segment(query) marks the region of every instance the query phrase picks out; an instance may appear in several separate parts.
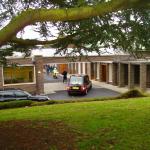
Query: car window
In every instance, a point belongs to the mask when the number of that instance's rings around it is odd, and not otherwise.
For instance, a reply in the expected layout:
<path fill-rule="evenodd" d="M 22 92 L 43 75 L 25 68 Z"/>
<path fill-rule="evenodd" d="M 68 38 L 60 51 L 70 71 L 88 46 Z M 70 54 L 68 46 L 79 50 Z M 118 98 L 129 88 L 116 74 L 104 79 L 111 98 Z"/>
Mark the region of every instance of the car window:
<path fill-rule="evenodd" d="M 3 96 L 2 92 L 3 93 L 4 92 L 0 91 L 0 98 L 4 97 Z"/>
<path fill-rule="evenodd" d="M 15 95 L 15 96 L 20 97 L 27 97 L 28 95 L 22 91 L 14 91 Z"/>
<path fill-rule="evenodd" d="M 1 91 L 0 93 L 1 97 L 8 98 L 13 98 L 14 97 L 14 93 L 11 91 Z"/>
<path fill-rule="evenodd" d="M 83 77 L 71 76 L 70 80 L 70 84 L 83 84 Z"/>

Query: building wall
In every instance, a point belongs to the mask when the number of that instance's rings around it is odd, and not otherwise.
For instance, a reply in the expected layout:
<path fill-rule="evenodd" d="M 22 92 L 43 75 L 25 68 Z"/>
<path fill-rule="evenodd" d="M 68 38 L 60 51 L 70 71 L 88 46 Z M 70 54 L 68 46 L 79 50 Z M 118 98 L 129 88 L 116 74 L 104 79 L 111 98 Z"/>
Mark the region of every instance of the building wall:
<path fill-rule="evenodd" d="M 87 74 L 85 72 L 85 62 L 82 63 L 83 70 L 83 74 Z"/>
<path fill-rule="evenodd" d="M 81 66 L 79 61 L 78 64 L 78 74 L 81 74 Z"/>
<path fill-rule="evenodd" d="M 3 68 L 4 67 L 0 66 L 0 89 L 3 88 Z"/>
<path fill-rule="evenodd" d="M 43 57 L 41 56 L 36 56 L 35 59 L 35 67 L 36 81 L 36 92 L 37 94 L 41 94 L 44 93 L 44 71 L 43 73 L 44 68 Z"/>
<path fill-rule="evenodd" d="M 9 65 L 14 64 L 24 66 L 29 66 L 27 65 L 32 66 L 30 65 L 35 66 L 34 73 L 34 81 L 31 83 L 24 83 L 8 84 L 4 84 L 4 77 L 3 70 L 3 66 L 0 67 L 0 88 L 17 88 L 25 90 L 31 93 L 33 93 L 40 94 L 44 92 L 44 86 L 43 65 L 43 60 L 42 56 L 36 56 L 34 60 L 30 58 L 20 58 L 12 59 L 8 59 L 8 63 Z M 19 71 L 17 70 L 18 78 L 19 76 Z"/>
<path fill-rule="evenodd" d="M 68 72 L 68 64 L 57 64 L 57 69 L 59 73 L 62 73 L 64 70 Z"/>
<path fill-rule="evenodd" d="M 34 83 L 31 83 L 27 84 L 17 84 L 19 85 L 15 84 L 9 85 L 5 86 L 7 85 L 3 86 L 3 88 L 13 88 L 20 89 L 30 92 L 32 94 L 37 94 L 36 89 L 36 84 Z"/>
<path fill-rule="evenodd" d="M 146 76 L 147 80 L 147 88 L 150 88 L 150 65 L 147 65 L 147 72 Z"/>
<path fill-rule="evenodd" d="M 37 56 L 33 59 L 29 58 L 21 59 L 9 59 L 8 61 L 10 64 L 15 63 L 20 65 L 31 64 L 35 66 L 35 79 L 36 77 L 35 83 L 28 84 L 12 85 L 3 85 L 3 69 L 4 68 L 0 67 L 0 88 L 11 87 L 17 88 L 21 88 L 30 92 L 35 93 L 43 93 L 44 91 L 44 80 L 43 65 L 46 64 L 51 63 L 67 67 L 68 69 L 68 73 L 72 74 L 77 73 L 84 73 L 89 75 L 89 77 L 95 80 L 99 80 L 102 81 L 102 76 L 104 75 L 102 69 L 104 69 L 105 67 L 106 75 L 105 74 L 106 81 L 104 82 L 118 86 L 123 86 L 128 85 L 129 89 L 134 87 L 136 83 L 138 83 L 140 88 L 145 89 L 145 87 L 150 87 L 150 63 L 144 63 L 136 61 L 135 62 L 125 61 L 122 63 L 120 60 L 125 60 L 129 56 L 91 56 L 89 60 L 85 59 L 82 59 L 81 62 L 70 62 L 63 57 L 47 57 Z M 127 76 L 128 78 L 127 83 L 125 83 L 125 80 Z M 135 66 L 139 65 L 138 70 Z M 123 64 L 125 62 L 127 67 Z M 58 67 L 61 68 L 60 70 L 65 67 Z M 136 77 L 137 73 L 139 77 Z M 109 61 L 111 62 L 106 62 Z"/>
<path fill-rule="evenodd" d="M 76 62 L 90 62 L 105 61 L 114 61 L 119 60 L 117 61 L 121 60 L 125 60 L 129 58 L 129 55 L 106 55 L 102 56 L 88 56 L 88 59 L 87 57 L 83 57 L 76 60 Z M 71 58 L 61 57 L 43 57 L 43 62 L 44 64 L 53 63 L 66 63 L 73 62 L 70 60 L 72 60 Z"/>

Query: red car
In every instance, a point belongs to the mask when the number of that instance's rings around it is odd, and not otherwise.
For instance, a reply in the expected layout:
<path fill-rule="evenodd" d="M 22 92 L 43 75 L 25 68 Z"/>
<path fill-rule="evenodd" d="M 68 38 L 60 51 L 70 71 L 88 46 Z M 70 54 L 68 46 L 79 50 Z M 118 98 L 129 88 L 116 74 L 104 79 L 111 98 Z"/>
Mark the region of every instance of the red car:
<path fill-rule="evenodd" d="M 89 76 L 87 75 L 71 75 L 68 83 L 67 89 L 68 95 L 75 94 L 82 94 L 86 95 L 88 93 L 89 89 L 93 88 L 92 87 L 92 83 L 89 79 Z"/>

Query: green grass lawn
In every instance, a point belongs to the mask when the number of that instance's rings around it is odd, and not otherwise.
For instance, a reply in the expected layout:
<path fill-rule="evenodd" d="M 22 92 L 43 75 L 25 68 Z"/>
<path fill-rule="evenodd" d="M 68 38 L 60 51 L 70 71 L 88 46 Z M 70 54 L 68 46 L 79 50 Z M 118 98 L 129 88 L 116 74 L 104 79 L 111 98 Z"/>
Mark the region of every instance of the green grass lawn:
<path fill-rule="evenodd" d="M 24 120 L 45 121 L 62 121 L 66 124 L 70 126 L 75 132 L 83 134 L 78 139 L 76 143 L 79 150 L 98 150 L 103 149 L 126 150 L 130 149 L 139 150 L 150 150 L 150 98 L 148 97 L 146 98 L 142 98 L 123 100 L 117 100 L 107 101 L 93 102 L 71 103 L 55 105 L 41 106 L 30 107 L 13 109 L 0 110 L 0 122 L 4 121 L 13 120 Z"/>

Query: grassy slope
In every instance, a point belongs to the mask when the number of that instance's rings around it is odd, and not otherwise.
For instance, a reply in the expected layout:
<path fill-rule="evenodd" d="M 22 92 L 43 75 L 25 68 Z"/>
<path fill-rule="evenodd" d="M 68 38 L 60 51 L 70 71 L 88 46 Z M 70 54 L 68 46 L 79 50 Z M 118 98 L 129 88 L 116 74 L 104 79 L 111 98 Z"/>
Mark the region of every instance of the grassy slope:
<path fill-rule="evenodd" d="M 60 120 L 65 122 L 70 125 L 78 132 L 88 135 L 78 141 L 80 149 L 88 149 L 86 150 L 93 149 L 119 149 L 123 150 L 132 149 L 149 149 L 150 145 L 150 98 L 140 98 L 138 99 L 122 100 L 110 101 L 92 102 L 65 104 L 45 106 L 23 108 L 4 110 L 0 110 L 0 121 L 13 120 L 23 119 L 24 120 Z"/>

